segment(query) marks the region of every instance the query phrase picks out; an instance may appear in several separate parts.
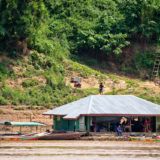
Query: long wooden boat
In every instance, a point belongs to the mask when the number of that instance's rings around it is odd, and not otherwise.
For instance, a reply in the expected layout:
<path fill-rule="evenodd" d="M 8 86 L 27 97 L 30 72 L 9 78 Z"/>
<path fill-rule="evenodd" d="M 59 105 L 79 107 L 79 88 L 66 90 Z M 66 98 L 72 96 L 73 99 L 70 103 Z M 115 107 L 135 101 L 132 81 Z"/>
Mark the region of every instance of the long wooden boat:
<path fill-rule="evenodd" d="M 151 137 L 134 137 L 130 136 L 131 141 L 139 141 L 152 142 L 156 141 L 156 139 L 154 139 Z"/>
<path fill-rule="evenodd" d="M 76 140 L 80 138 L 81 135 L 82 137 L 82 133 L 84 136 L 85 133 L 74 132 L 70 132 L 58 133 L 54 133 L 54 132 L 47 135 L 45 135 L 39 138 L 39 140 Z"/>
<path fill-rule="evenodd" d="M 18 141 L 33 140 L 37 140 L 41 137 L 47 134 L 48 133 L 38 133 L 40 134 L 28 135 L 22 135 L 16 136 L 18 135 L 8 136 L 3 135 L 5 136 L 0 136 L 0 141 L 4 141 L 2 140 L 7 141 Z"/>

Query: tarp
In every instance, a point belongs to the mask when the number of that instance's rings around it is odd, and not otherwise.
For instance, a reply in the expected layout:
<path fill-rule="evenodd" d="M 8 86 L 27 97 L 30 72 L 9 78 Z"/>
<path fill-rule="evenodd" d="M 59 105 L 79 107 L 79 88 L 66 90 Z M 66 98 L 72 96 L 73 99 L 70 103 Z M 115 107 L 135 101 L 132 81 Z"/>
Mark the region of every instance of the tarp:
<path fill-rule="evenodd" d="M 87 97 L 86 97 L 68 104 L 61 106 L 49 111 L 43 113 L 43 114 L 48 115 L 58 115 L 65 116 L 62 118 L 67 119 L 76 119 L 80 116 L 82 115 L 95 116 L 160 116 L 160 106 L 158 105 L 143 99 L 130 95 L 92 95 Z"/>
<path fill-rule="evenodd" d="M 3 124 L 7 125 L 18 126 L 46 126 L 46 125 L 41 123 L 35 122 L 6 122 Z"/>

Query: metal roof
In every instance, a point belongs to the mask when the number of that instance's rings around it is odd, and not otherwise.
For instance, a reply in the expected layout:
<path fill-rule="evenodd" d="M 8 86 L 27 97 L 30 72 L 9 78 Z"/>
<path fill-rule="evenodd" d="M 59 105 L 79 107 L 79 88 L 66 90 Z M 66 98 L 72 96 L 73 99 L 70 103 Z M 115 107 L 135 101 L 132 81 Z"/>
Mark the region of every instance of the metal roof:
<path fill-rule="evenodd" d="M 0 125 L 3 125 L 7 122 L 11 122 L 8 120 L 2 120 L 1 122 L 0 120 Z"/>
<path fill-rule="evenodd" d="M 5 122 L 5 125 L 20 126 L 46 126 L 46 125 L 41 123 L 35 122 Z"/>
<path fill-rule="evenodd" d="M 160 116 L 160 106 L 158 105 L 143 99 L 137 97 L 132 95 L 92 95 L 87 97 L 86 97 L 68 104 L 61 106 L 49 111 L 43 113 L 43 114 L 48 115 L 58 115 L 65 116 L 62 118 L 67 119 L 76 119 L 80 116 L 82 115 L 99 116 L 126 116 L 124 115 L 131 116 Z"/>

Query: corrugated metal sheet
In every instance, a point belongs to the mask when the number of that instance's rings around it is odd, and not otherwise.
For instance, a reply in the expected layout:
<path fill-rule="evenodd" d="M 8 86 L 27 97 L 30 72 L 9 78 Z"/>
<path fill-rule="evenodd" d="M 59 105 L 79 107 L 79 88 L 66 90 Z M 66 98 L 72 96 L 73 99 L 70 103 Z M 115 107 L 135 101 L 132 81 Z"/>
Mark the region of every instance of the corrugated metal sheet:
<path fill-rule="evenodd" d="M 79 117 L 81 115 L 93 115 L 91 116 L 98 115 L 103 115 L 107 116 L 107 115 L 111 116 L 118 115 L 143 116 L 160 116 L 160 106 L 151 102 L 145 100 L 131 95 L 93 95 L 81 99 L 71 103 L 67 104 L 44 113 L 44 114 L 53 115 L 64 115 L 63 119 L 75 119 Z"/>
<path fill-rule="evenodd" d="M 8 120 L 2 120 L 1 122 L 0 120 L 0 125 L 3 125 L 7 122 L 11 122 Z"/>

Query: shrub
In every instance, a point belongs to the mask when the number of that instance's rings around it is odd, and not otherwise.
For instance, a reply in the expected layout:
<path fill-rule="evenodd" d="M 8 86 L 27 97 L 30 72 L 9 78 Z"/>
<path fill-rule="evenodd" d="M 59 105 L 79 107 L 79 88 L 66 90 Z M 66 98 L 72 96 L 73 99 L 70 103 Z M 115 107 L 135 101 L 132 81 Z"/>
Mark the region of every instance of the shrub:
<path fill-rule="evenodd" d="M 45 69 L 47 67 L 52 68 L 50 67 L 56 66 L 56 64 L 54 60 L 52 59 L 54 58 L 48 57 L 47 58 L 45 65 Z"/>
<path fill-rule="evenodd" d="M 34 66 L 35 69 L 38 70 L 40 69 L 39 63 L 38 65 L 37 62 Z"/>
<path fill-rule="evenodd" d="M 35 86 L 39 84 L 39 81 L 35 79 L 31 79 L 33 80 L 26 80 L 22 82 L 22 86 L 24 87 L 28 87 Z"/>
<path fill-rule="evenodd" d="M 12 104 L 14 105 L 18 105 L 19 103 L 17 99 L 15 100 L 16 99 L 12 100 Z"/>
<path fill-rule="evenodd" d="M 29 58 L 30 57 L 32 61 L 37 61 L 39 59 L 39 55 L 37 51 L 35 51 L 31 54 L 30 54 Z"/>
<path fill-rule="evenodd" d="M 9 69 L 9 64 L 7 59 L 2 59 L 2 61 L 0 63 L 0 73 L 5 74 L 9 74 L 9 70 L 8 67 Z"/>
<path fill-rule="evenodd" d="M 22 76 L 26 78 L 30 78 L 31 77 L 31 73 L 29 72 L 23 72 Z"/>
<path fill-rule="evenodd" d="M 8 100 L 1 96 L 0 97 L 0 105 L 7 105 L 8 104 Z"/>
<path fill-rule="evenodd" d="M 67 85 L 65 85 L 64 76 L 60 75 L 62 74 L 57 74 L 57 76 L 54 72 L 50 72 L 50 74 L 48 75 L 46 75 L 46 83 L 50 86 L 51 86 L 54 91 L 56 88 L 57 88 L 61 90 L 62 89 Z"/>

